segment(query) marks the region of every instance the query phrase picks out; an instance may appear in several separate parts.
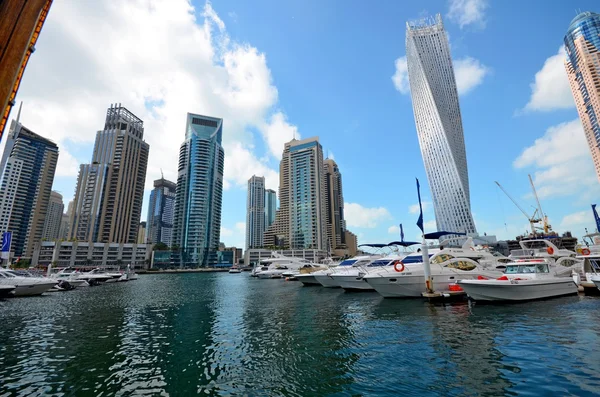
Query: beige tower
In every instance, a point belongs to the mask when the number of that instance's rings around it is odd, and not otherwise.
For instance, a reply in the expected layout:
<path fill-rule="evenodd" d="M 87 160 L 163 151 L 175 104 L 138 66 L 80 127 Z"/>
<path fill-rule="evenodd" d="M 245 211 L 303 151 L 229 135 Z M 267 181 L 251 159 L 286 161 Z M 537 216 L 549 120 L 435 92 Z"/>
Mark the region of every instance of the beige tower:
<path fill-rule="evenodd" d="M 567 55 L 565 65 L 571 88 L 579 115 L 591 153 L 597 176 L 600 180 L 600 41 L 600 14 L 589 12 L 583 12 L 574 18 L 564 39 Z"/>

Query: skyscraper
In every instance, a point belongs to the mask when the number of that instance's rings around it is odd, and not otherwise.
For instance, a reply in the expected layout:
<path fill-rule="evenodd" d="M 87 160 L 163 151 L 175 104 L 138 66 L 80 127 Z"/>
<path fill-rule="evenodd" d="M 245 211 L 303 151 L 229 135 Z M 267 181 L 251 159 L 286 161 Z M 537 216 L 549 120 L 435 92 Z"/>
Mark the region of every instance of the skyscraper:
<path fill-rule="evenodd" d="M 336 162 L 332 159 L 324 159 L 325 175 L 325 198 L 326 216 L 328 243 L 333 250 L 345 248 L 345 230 L 344 215 L 343 211 L 344 205 L 342 187 L 342 177 Z"/>
<path fill-rule="evenodd" d="M 58 149 L 57 145 L 24 127 L 18 120 L 11 123 L 5 149 L 0 164 L 0 231 L 12 231 L 12 251 L 14 257 L 32 257 L 34 244 L 41 241 L 58 157 Z"/>
<path fill-rule="evenodd" d="M 265 233 L 264 246 L 281 246 L 293 249 L 327 249 L 327 235 L 325 201 L 323 151 L 317 137 L 300 140 L 293 140 L 285 144 L 284 150 L 280 166 L 280 207 L 276 213 L 275 221 Z"/>
<path fill-rule="evenodd" d="M 275 217 L 277 209 L 277 196 L 275 191 L 271 189 L 266 189 L 265 192 L 265 230 L 275 221 Z"/>
<path fill-rule="evenodd" d="M 217 263 L 217 255 L 220 239 L 220 232 L 224 163 L 224 151 L 221 145 L 222 137 L 222 119 L 188 113 L 187 119 L 185 140 L 180 149 L 173 232 L 173 244 L 179 249 L 181 265 L 197 267 L 206 267 Z"/>
<path fill-rule="evenodd" d="M 266 219 L 265 214 L 265 178 L 263 177 L 252 176 L 248 181 L 247 204 L 246 233 L 246 249 L 253 248 L 263 248 L 263 237 L 265 230 L 265 223 Z"/>
<path fill-rule="evenodd" d="M 150 194 L 150 198 L 146 225 L 147 228 L 146 233 L 148 243 L 152 244 L 163 243 L 171 247 L 172 240 L 176 190 L 177 184 L 162 178 L 154 181 L 154 188 Z"/>
<path fill-rule="evenodd" d="M 407 65 L 416 127 L 425 168 L 432 196 L 438 230 L 477 233 L 471 212 L 469 184 L 465 145 L 458 95 L 447 35 L 440 14 L 435 17 L 407 23 L 406 42 Z"/>
<path fill-rule="evenodd" d="M 0 4 L 0 113 L 0 141 L 2 140 L 2 136 L 26 66 L 31 55 L 35 50 L 35 46 L 53 0 L 2 0 Z"/>
<path fill-rule="evenodd" d="M 107 111 L 104 130 L 97 132 L 91 164 L 81 165 L 76 188 L 72 214 L 70 236 L 80 241 L 119 243 L 133 243 L 137 242 L 149 150 L 149 146 L 143 139 L 144 128 L 143 121 L 119 104 L 110 107 Z"/>
<path fill-rule="evenodd" d="M 600 41 L 600 14 L 592 12 L 582 12 L 572 20 L 564 39 L 567 55 L 565 65 L 571 88 L 579 115 L 591 153 L 597 176 L 600 180 Z"/>
<path fill-rule="evenodd" d="M 63 200 L 63 196 L 59 193 L 53 190 L 50 195 L 49 203 L 44 225 L 42 236 L 42 239 L 48 241 L 53 241 L 59 238 L 64 207 Z"/>

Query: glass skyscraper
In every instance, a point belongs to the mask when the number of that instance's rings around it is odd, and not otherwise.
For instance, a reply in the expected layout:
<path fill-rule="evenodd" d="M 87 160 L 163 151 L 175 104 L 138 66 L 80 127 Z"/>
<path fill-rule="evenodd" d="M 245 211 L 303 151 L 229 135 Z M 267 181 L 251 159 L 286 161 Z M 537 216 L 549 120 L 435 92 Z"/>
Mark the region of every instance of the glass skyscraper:
<path fill-rule="evenodd" d="M 575 102 L 591 153 L 597 176 L 600 180 L 600 51 L 600 14 L 592 12 L 582 12 L 572 20 L 564 39 L 567 55 L 565 64 Z"/>
<path fill-rule="evenodd" d="M 154 181 L 154 188 L 150 194 L 148 213 L 146 225 L 147 242 L 151 244 L 156 244 L 160 242 L 170 246 L 172 242 L 172 238 L 176 192 L 176 183 L 175 183 L 162 178 Z"/>
<path fill-rule="evenodd" d="M 275 217 L 277 209 L 277 196 L 275 191 L 271 189 L 266 189 L 265 192 L 265 229 L 269 227 L 275 220 Z"/>
<path fill-rule="evenodd" d="M 224 151 L 221 145 L 222 139 L 222 119 L 187 113 L 186 138 L 180 149 L 172 246 L 178 250 L 181 266 L 204 267 L 215 265 L 218 261 L 217 252 L 219 248 L 224 164 Z"/>
<path fill-rule="evenodd" d="M 425 168 L 432 196 L 438 230 L 473 233 L 477 233 L 471 212 L 469 184 L 465 145 L 457 89 L 448 40 L 440 14 L 435 17 L 407 23 L 406 38 L 407 63 L 413 108 L 417 132 Z"/>
<path fill-rule="evenodd" d="M 246 249 L 251 248 L 263 248 L 263 237 L 265 230 L 265 178 L 253 175 L 248 181 L 247 204 L 246 235 Z"/>

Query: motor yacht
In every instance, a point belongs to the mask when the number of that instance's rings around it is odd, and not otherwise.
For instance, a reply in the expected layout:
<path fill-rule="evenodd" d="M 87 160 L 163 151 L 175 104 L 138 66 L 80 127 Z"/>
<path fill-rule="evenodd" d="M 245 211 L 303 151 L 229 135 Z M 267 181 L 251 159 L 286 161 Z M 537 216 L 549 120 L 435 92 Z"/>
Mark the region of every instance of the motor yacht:
<path fill-rule="evenodd" d="M 334 279 L 332 275 L 339 275 L 350 274 L 354 272 L 356 267 L 361 267 L 376 259 L 381 258 L 381 256 L 366 255 L 364 256 L 359 256 L 344 260 L 338 266 L 319 271 L 313 273 L 315 280 L 320 283 L 323 287 L 330 288 L 340 288 L 339 280 Z"/>
<path fill-rule="evenodd" d="M 54 287 L 57 283 L 57 280 L 34 276 L 27 272 L 11 270 L 0 268 L 0 285 L 15 287 L 13 291 L 14 296 L 29 296 L 40 295 Z"/>
<path fill-rule="evenodd" d="M 261 279 L 267 279 L 280 278 L 285 277 L 282 275 L 292 272 L 298 272 L 300 268 L 312 264 L 309 261 L 302 258 L 287 257 L 281 256 L 263 259 L 260 261 L 263 265 L 257 273 L 256 271 L 256 276 Z"/>
<path fill-rule="evenodd" d="M 383 268 L 388 267 L 393 268 L 395 261 L 399 261 L 407 255 L 393 255 L 380 258 L 376 258 L 365 264 L 358 264 L 349 268 L 345 271 L 341 272 L 335 272 L 330 275 L 334 282 L 346 291 L 374 291 L 374 288 L 364 280 L 364 276 L 377 272 Z"/>
<path fill-rule="evenodd" d="M 596 295 L 600 293 L 595 282 L 596 279 L 600 278 L 600 233 L 594 233 L 583 236 L 584 245 L 577 248 L 578 255 L 575 257 L 583 262 L 582 267 L 580 284 L 586 294 L 592 294 Z"/>
<path fill-rule="evenodd" d="M 487 279 L 483 277 L 476 279 L 467 279 L 459 280 L 458 284 L 467 294 L 470 298 L 476 301 L 492 301 L 496 302 L 507 301 L 515 302 L 550 298 L 578 293 L 577 286 L 572 277 L 564 276 L 558 276 L 556 270 L 559 270 L 557 266 L 552 264 L 550 260 L 546 259 L 519 259 L 507 265 L 504 273 L 501 277 L 494 279 Z"/>
<path fill-rule="evenodd" d="M 75 288 L 83 286 L 89 286 L 86 280 L 79 278 L 80 272 L 73 268 L 69 267 L 62 269 L 58 273 L 53 273 L 49 270 L 48 278 L 52 278 L 56 280 L 60 283 L 67 283 Z"/>
<path fill-rule="evenodd" d="M 476 279 L 480 276 L 491 278 L 500 277 L 504 268 L 511 260 L 506 257 L 491 252 L 486 248 L 479 248 L 474 246 L 472 238 L 468 238 L 461 247 L 446 247 L 442 244 L 435 248 L 428 248 L 431 273 L 433 283 L 432 288 L 438 291 L 447 291 L 450 285 L 461 279 Z M 412 298 L 421 297 L 425 291 L 424 268 L 421 251 L 406 256 L 391 266 L 387 266 L 376 272 L 365 275 L 363 279 L 385 298 Z"/>
<path fill-rule="evenodd" d="M 101 283 L 104 283 L 109 280 L 113 279 L 113 276 L 106 274 L 101 268 L 97 268 L 87 272 L 79 273 L 78 278 L 87 281 L 91 285 L 97 285 Z"/>
<path fill-rule="evenodd" d="M 237 267 L 235 266 L 231 266 L 233 267 L 229 270 L 229 273 L 234 274 L 241 273 L 241 270 Z"/>

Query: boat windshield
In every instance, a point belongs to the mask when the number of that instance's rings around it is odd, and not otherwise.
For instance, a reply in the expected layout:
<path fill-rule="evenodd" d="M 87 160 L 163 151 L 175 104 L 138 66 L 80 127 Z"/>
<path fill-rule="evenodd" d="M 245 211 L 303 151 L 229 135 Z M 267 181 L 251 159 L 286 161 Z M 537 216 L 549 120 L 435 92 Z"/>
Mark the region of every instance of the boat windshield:
<path fill-rule="evenodd" d="M 357 260 L 346 260 L 342 262 L 337 266 L 350 266 L 357 262 Z"/>
<path fill-rule="evenodd" d="M 410 255 L 405 257 L 400 261 L 405 264 L 417 263 L 421 263 L 422 261 L 422 255 Z M 434 254 L 429 254 L 430 259 L 433 255 Z"/>
<path fill-rule="evenodd" d="M 387 266 L 390 262 L 390 260 L 376 260 L 367 265 L 367 267 L 378 267 Z"/>
<path fill-rule="evenodd" d="M 548 264 L 546 263 L 540 263 L 538 264 L 534 264 L 512 265 L 507 265 L 505 272 L 505 274 L 515 274 L 538 273 L 549 273 Z"/>

